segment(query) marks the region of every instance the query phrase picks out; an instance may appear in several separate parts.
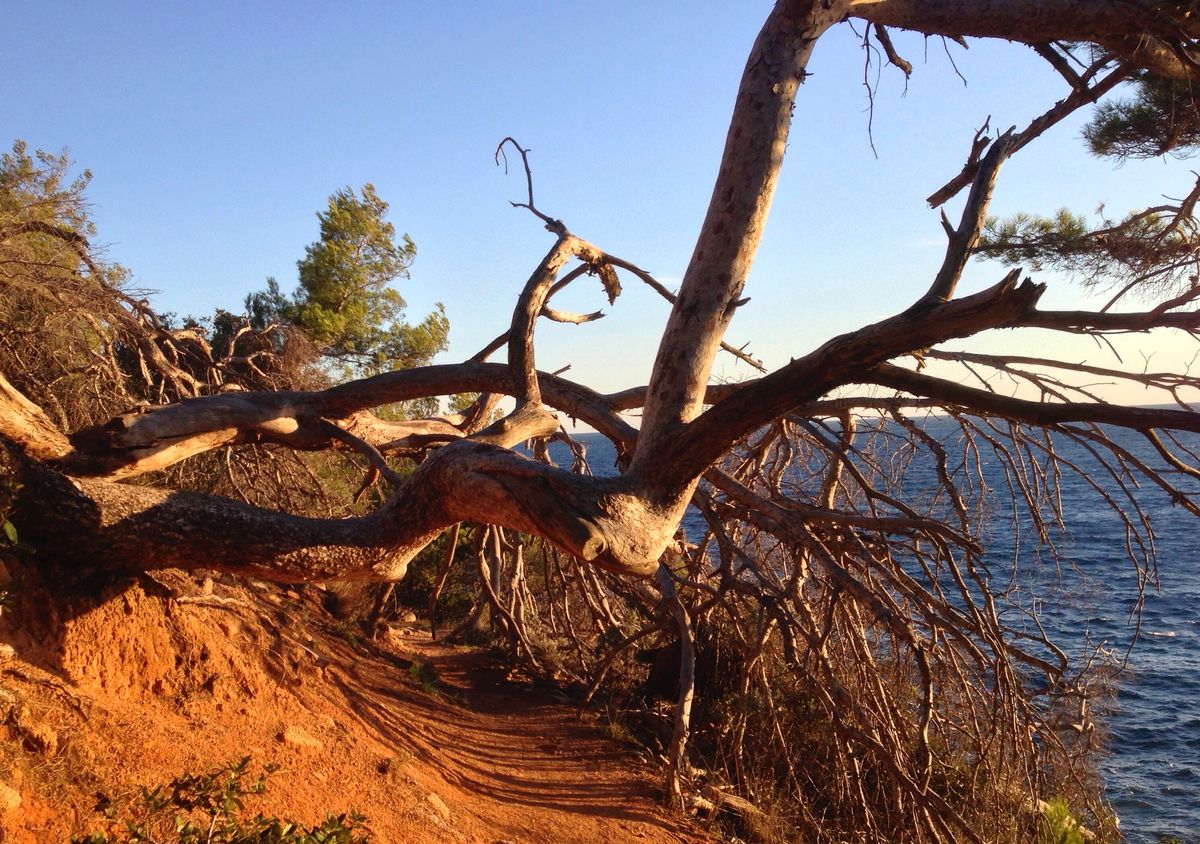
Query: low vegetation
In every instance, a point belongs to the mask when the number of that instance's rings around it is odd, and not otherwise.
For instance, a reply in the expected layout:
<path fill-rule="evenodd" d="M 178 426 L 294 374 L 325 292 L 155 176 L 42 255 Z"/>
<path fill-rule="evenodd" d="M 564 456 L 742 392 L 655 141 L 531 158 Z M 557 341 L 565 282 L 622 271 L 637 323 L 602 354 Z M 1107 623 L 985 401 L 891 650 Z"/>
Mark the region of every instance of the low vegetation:
<path fill-rule="evenodd" d="M 264 792 L 270 769 L 249 780 L 250 758 L 246 757 L 217 770 L 204 774 L 183 773 L 167 784 L 141 789 L 136 798 L 122 801 L 101 794 L 96 811 L 109 831 L 98 831 L 72 838 L 72 844 L 366 844 L 368 838 L 360 834 L 363 817 L 352 811 L 329 817 L 322 823 L 310 826 L 260 814 L 248 816 L 245 799 Z"/>

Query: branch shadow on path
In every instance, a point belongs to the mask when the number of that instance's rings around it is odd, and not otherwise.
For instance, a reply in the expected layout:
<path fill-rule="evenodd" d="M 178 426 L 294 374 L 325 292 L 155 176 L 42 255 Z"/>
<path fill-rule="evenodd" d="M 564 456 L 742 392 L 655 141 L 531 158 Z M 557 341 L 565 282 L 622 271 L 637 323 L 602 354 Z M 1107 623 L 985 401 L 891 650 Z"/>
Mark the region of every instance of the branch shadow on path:
<path fill-rule="evenodd" d="M 589 818 L 656 826 L 672 841 L 687 840 L 696 834 L 661 805 L 658 780 L 639 759 L 579 720 L 576 709 L 547 689 L 509 680 L 503 667 L 484 652 L 432 643 L 424 633 L 411 633 L 396 642 L 394 650 L 408 660 L 433 663 L 438 676 L 433 694 L 416 688 L 389 647 L 366 659 L 361 652 L 349 671 L 333 675 L 360 721 L 386 746 L 407 749 L 416 758 L 433 767 L 446 782 L 470 797 L 526 810 L 526 814 L 566 813 L 582 821 Z"/>

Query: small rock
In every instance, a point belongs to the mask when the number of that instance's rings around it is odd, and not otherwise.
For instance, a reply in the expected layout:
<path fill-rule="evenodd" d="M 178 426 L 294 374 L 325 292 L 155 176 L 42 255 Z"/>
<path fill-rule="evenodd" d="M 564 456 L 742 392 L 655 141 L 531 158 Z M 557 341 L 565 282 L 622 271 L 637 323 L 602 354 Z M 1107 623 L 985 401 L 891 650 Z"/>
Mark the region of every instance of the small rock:
<path fill-rule="evenodd" d="M 436 793 L 431 792 L 426 796 L 426 800 L 439 814 L 444 821 L 450 821 L 451 813 L 449 808 L 446 804 Z"/>
<path fill-rule="evenodd" d="M 415 613 L 411 612 L 406 612 L 400 619 L 401 623 L 408 624 L 412 624 L 417 622 L 417 617 Z"/>
<path fill-rule="evenodd" d="M 286 726 L 280 736 L 281 740 L 286 743 L 294 746 L 320 750 L 323 749 L 323 743 L 298 726 Z"/>
<path fill-rule="evenodd" d="M 15 810 L 21 806 L 22 799 L 19 791 L 12 787 L 6 784 L 0 783 L 0 813 L 7 813 Z"/>
<path fill-rule="evenodd" d="M 16 655 L 15 649 L 12 645 L 5 643 L 0 643 L 0 661 L 6 661 L 14 659 Z"/>

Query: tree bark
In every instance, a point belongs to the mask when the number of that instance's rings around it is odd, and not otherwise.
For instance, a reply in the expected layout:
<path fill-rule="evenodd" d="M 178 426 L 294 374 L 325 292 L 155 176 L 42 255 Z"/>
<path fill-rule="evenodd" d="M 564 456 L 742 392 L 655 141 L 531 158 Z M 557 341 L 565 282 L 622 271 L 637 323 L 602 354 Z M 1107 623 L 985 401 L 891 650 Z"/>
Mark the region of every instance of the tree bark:
<path fill-rule="evenodd" d="M 20 526 L 70 555 L 64 536 L 94 550 L 99 565 L 113 569 L 196 564 L 277 579 L 397 579 L 416 552 L 450 524 L 465 520 L 491 523 L 542 536 L 582 559 L 620 573 L 649 577 L 672 538 L 699 478 L 739 439 L 847 384 L 875 383 L 990 409 L 996 399 L 949 389 L 887 364 L 947 340 L 998 328 L 1030 326 L 1089 332 L 1173 327 L 1195 332 L 1200 315 L 1177 302 L 1142 314 L 1054 313 L 1035 309 L 1042 287 L 1012 275 L 991 290 L 955 299 L 956 283 L 977 236 L 997 167 L 1011 148 L 999 141 L 984 159 L 961 224 L 929 293 L 908 311 L 833 339 L 764 378 L 731 388 L 708 385 L 714 355 L 737 308 L 766 221 L 789 136 L 796 97 L 815 43 L 828 28 L 850 15 L 878 25 L 952 36 L 1001 37 L 1039 43 L 1057 38 L 1105 43 L 1132 38 L 1189 49 L 1195 24 L 1138 3 L 1011 0 L 961 3 L 902 0 L 778 0 L 759 33 L 744 70 L 710 204 L 659 347 L 648 386 L 607 397 L 535 369 L 533 329 L 557 285 L 586 271 L 600 272 L 611 300 L 617 290 L 614 266 L 629 269 L 533 207 L 531 179 L 527 207 L 556 235 L 555 243 L 524 287 L 508 329 L 509 364 L 468 363 L 388 373 L 313 393 L 224 393 L 130 413 L 67 438 L 6 382 L 0 380 L 0 436 L 70 476 L 13 455 L 14 466 L 27 481 Z M 205 496 L 113 484 L 215 447 L 263 442 L 299 449 L 359 447 L 385 468 L 380 452 L 429 449 L 430 455 L 377 513 L 357 519 L 310 520 Z M 542 403 L 589 423 L 633 456 L 626 473 L 616 478 L 583 477 L 526 459 L 509 449 L 527 438 L 549 436 L 558 426 Z M 459 391 L 506 394 L 518 399 L 515 413 L 480 432 L 462 417 L 390 424 L 367 413 L 374 406 Z M 1072 408 L 1049 412 L 1057 418 L 1121 418 L 1131 424 L 1186 425 L 1167 413 L 1145 418 Z M 617 414 L 640 403 L 645 410 L 639 432 Z M 559 274 L 571 259 L 582 263 L 559 281 Z"/>
<path fill-rule="evenodd" d="M 757 37 L 744 71 L 709 207 L 659 347 L 648 387 L 638 447 L 630 471 L 648 480 L 661 463 L 655 457 L 699 411 L 716 351 L 736 308 L 766 223 L 787 144 L 797 90 L 806 75 L 806 66 L 818 37 L 845 15 L 847 1 L 779 0 Z M 679 490 L 668 490 L 667 496 L 677 495 Z"/>
<path fill-rule="evenodd" d="M 1194 79 L 1198 76 L 1193 39 L 1200 35 L 1200 27 L 1194 17 L 1170 13 L 1163 4 L 1115 0 L 919 0 L 851 0 L 849 15 L 875 24 L 957 39 L 965 37 L 999 38 L 1031 44 L 1054 42 L 1096 42 L 1126 60 L 1161 75 L 1182 79 Z"/>
<path fill-rule="evenodd" d="M 41 409 L 13 387 L 9 381 L 0 372 L 0 438 L 16 444 L 32 457 L 43 460 L 58 460 L 70 454 L 74 449 L 65 435 L 55 426 Z"/>

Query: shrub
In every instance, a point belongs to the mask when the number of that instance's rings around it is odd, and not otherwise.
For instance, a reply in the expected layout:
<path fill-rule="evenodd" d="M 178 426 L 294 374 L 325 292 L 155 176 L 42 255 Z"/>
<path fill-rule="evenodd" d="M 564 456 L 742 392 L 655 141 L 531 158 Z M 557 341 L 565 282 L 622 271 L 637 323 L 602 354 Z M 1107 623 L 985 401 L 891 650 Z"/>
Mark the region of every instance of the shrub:
<path fill-rule="evenodd" d="M 246 780 L 250 759 L 246 757 L 208 774 L 183 773 L 168 784 L 140 790 L 140 799 L 122 808 L 112 797 L 101 795 L 96 810 L 106 819 L 109 830 L 72 838 L 72 844 L 163 844 L 170 842 L 184 844 L 366 844 L 367 837 L 358 833 L 365 818 L 353 811 L 329 816 L 320 824 L 308 826 L 290 820 L 266 817 L 260 814 L 245 818 L 244 796 L 264 793 L 266 776 L 274 771 L 269 767 L 257 778 Z M 129 813 L 124 817 L 121 808 Z"/>

